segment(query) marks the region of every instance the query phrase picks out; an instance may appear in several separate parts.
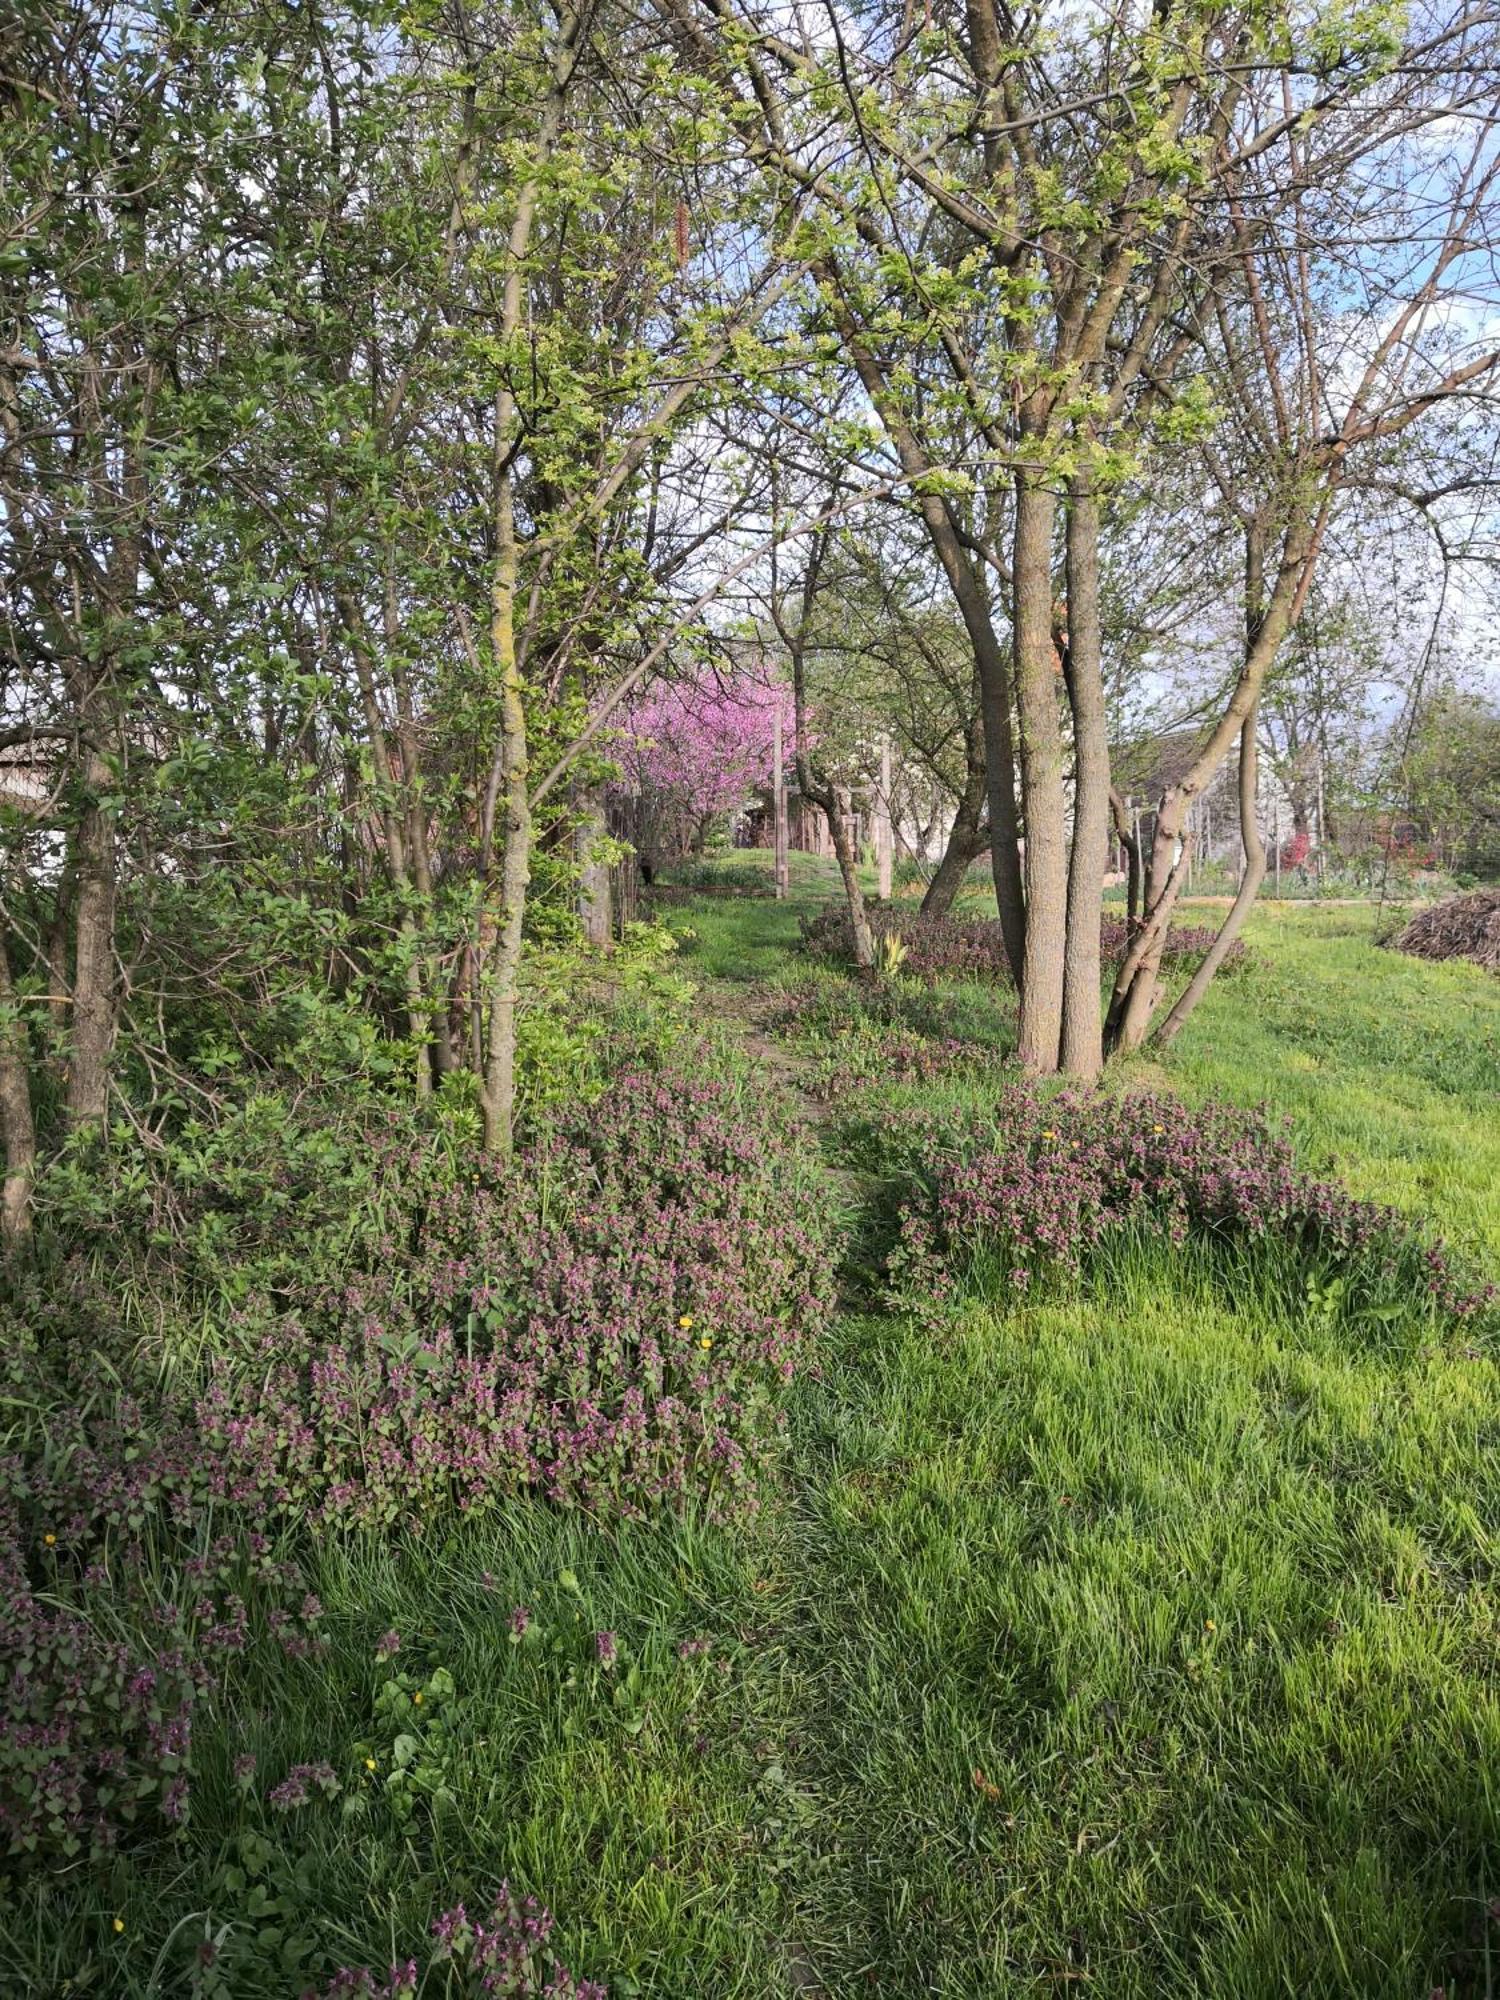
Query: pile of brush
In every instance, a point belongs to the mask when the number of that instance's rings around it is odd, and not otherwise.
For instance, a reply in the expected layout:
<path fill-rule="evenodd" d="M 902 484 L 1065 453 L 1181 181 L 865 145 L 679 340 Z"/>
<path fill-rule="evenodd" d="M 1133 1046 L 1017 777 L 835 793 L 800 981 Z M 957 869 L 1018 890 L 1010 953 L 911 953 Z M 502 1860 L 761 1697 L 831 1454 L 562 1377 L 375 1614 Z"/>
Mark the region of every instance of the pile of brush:
<path fill-rule="evenodd" d="M 1467 959 L 1496 974 L 1500 974 L 1500 888 L 1491 888 L 1453 898 L 1420 912 L 1387 941 L 1392 948 L 1429 960 Z"/>

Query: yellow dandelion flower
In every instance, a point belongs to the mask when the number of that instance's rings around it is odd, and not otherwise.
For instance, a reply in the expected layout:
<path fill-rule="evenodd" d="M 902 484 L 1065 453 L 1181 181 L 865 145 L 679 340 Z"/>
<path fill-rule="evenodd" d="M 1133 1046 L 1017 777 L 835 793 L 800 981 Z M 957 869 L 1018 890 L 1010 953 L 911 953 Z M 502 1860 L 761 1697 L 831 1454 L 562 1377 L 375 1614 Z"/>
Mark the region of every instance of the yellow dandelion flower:
<path fill-rule="evenodd" d="M 692 1316 L 684 1313 L 679 1320 L 679 1328 L 685 1331 L 690 1331 L 694 1323 Z"/>
<path fill-rule="evenodd" d="M 1044 1129 L 1041 1134 L 1042 1139 L 1048 1141 L 1054 1140 L 1057 1135 L 1052 1129 Z"/>
<path fill-rule="evenodd" d="M 710 1349 L 713 1343 L 711 1336 L 704 1335 L 700 1337 L 699 1344 L 700 1348 L 704 1350 Z"/>
<path fill-rule="evenodd" d="M 418 1690 L 412 1697 L 414 1705 L 421 1705 L 424 1699 L 422 1691 Z"/>
<path fill-rule="evenodd" d="M 43 1538 L 45 1546 L 50 1547 L 55 1546 L 57 1538 L 55 1534 L 48 1532 Z"/>
<path fill-rule="evenodd" d="M 1211 1634 L 1215 1632 L 1217 1628 L 1215 1621 L 1211 1620 L 1205 1621 L 1205 1631 Z"/>
<path fill-rule="evenodd" d="M 372 1757 L 365 1758 L 365 1767 L 367 1771 L 374 1772 L 377 1768 L 377 1761 Z"/>
<path fill-rule="evenodd" d="M 1153 1125 L 1153 1133 L 1159 1136 L 1164 1133 L 1164 1127 L 1160 1124 Z"/>
<path fill-rule="evenodd" d="M 113 1920 L 113 1929 L 116 1934 L 122 1934 L 125 1930 L 126 1926 L 123 1918 L 117 1915 Z"/>

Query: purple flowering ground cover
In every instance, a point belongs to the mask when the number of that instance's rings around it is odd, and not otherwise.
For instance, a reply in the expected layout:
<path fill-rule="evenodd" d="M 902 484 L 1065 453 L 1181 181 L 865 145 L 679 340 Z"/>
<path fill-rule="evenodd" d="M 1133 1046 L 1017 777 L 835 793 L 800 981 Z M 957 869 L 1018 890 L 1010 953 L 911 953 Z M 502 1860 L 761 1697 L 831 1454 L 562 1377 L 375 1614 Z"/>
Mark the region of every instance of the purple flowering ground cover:
<path fill-rule="evenodd" d="M 11 1302 L 2 1370 L 14 1423 L 0 1462 L 0 1842 L 6 1875 L 44 1896 L 191 1842 L 203 1812 L 238 1829 L 213 1871 L 229 1910 L 250 1899 L 258 1922 L 201 1931 L 187 1974 L 201 1993 L 298 1990 L 254 1981 L 319 1973 L 315 1902 L 307 1872 L 283 1866 L 287 1827 L 379 1810 L 410 1839 L 451 1812 L 459 1703 L 440 1647 L 389 1628 L 372 1649 L 356 1629 L 337 1629 L 318 1584 L 331 1547 L 376 1536 L 404 1544 L 539 1503 L 547 1521 L 594 1520 L 611 1536 L 664 1521 L 732 1522 L 753 1510 L 779 1449 L 787 1387 L 830 1312 L 833 1261 L 827 1219 L 775 1107 L 720 1074 L 625 1066 L 604 1094 L 535 1135 L 509 1172 L 435 1171 L 432 1146 L 391 1120 L 371 1124 L 363 1172 L 381 1192 L 378 1222 L 330 1281 L 321 1257 L 267 1256 L 268 1290 L 243 1292 L 197 1364 L 165 1367 L 118 1329 L 107 1292 L 81 1268 Z M 640 1677 L 624 1614 L 573 1636 L 583 1612 L 577 1585 L 568 1620 L 533 1618 L 526 1604 L 573 1564 L 524 1565 L 503 1628 L 504 1661 L 523 1664 L 544 1633 L 554 1679 L 586 1687 L 628 1727 Z M 541 1950 L 552 1919 L 499 1890 L 501 1917 L 467 1920 L 450 1894 L 430 1974 L 476 1992 L 597 1993 Z M 265 1688 L 301 1674 L 342 1685 L 353 1713 L 325 1721 L 342 1757 L 297 1730 L 269 1753 L 226 1747 L 267 1733 L 236 1720 Z M 696 1653 L 714 1650 L 695 1617 L 672 1652 L 672 1684 L 702 1681 Z M 390 1975 L 333 1967 L 331 1992 L 407 1991 L 403 1960 Z M 495 1904 L 482 1875 L 462 1885 L 476 1910 Z M 132 1934 L 116 1913 L 104 1945 Z M 347 1745 L 363 1716 L 372 1740 Z"/>
<path fill-rule="evenodd" d="M 1074 1983 L 1122 2000 L 1333 1992 L 1478 2000 L 1500 1943 L 1493 1522 L 1500 1514 L 1494 1300 L 1421 1210 L 1357 1200 L 1271 1117 L 1150 1087 L 1092 1095 L 1039 1091 L 1005 1070 L 1012 996 L 939 974 L 869 989 L 796 958 L 787 908 L 721 901 L 693 915 L 704 957 L 743 955 L 733 927 L 763 925 L 786 986 L 755 1001 L 781 1087 L 806 1097 L 800 1124 L 773 1113 L 733 1060 L 620 1060 L 614 1085 L 532 1133 L 515 1177 L 488 1173 L 436 1132 L 384 1114 L 278 1129 L 267 1112 L 180 1149 L 177 1181 L 113 1203 L 109 1260 L 65 1256 L 7 1301 L 1 1491 L 0 1991 L 156 1996 L 738 1996 L 1046 1992 Z M 1256 1042 L 1299 1021 L 1371 1072 L 1392 1031 L 1359 1025 L 1357 960 L 1319 989 L 1317 958 L 1300 961 L 1295 1005 L 1254 1009 Z M 1398 963 L 1401 1021 L 1422 1038 L 1432 1089 L 1484 1090 L 1490 1040 L 1426 1018 L 1433 968 Z M 1210 995 L 1199 1028 L 1224 1073 L 1233 1017 Z M 1258 941 L 1251 979 L 1275 997 Z"/>
<path fill-rule="evenodd" d="M 1192 1108 L 1163 1093 L 1051 1092 L 1015 1080 L 963 1114 L 918 1109 L 895 1113 L 880 1139 L 885 1159 L 905 1162 L 909 1172 L 889 1268 L 900 1295 L 945 1294 L 982 1274 L 1022 1296 L 1037 1278 L 1076 1277 L 1111 1239 L 1148 1237 L 1178 1247 L 1193 1236 L 1238 1248 L 1261 1245 L 1300 1285 L 1326 1279 L 1359 1296 L 1364 1311 L 1406 1321 L 1423 1298 L 1440 1324 L 1493 1316 L 1494 1286 L 1453 1258 L 1440 1238 L 1388 1207 L 1353 1196 L 1335 1181 L 1300 1168 L 1289 1134 L 1263 1117 L 1212 1101 Z"/>
<path fill-rule="evenodd" d="M 922 978 L 976 978 L 1011 981 L 999 919 L 958 915 L 928 916 L 914 906 L 872 904 L 866 914 L 876 937 L 899 937 L 905 950 L 902 968 Z M 852 936 L 846 912 L 831 906 L 803 922 L 803 949 L 812 958 L 846 964 L 852 960 Z M 1217 935 L 1214 925 L 1178 922 L 1170 929 L 1162 960 L 1168 969 L 1194 967 Z M 1105 912 L 1101 924 L 1101 952 L 1107 967 L 1124 956 L 1129 933 L 1124 917 Z M 1239 939 L 1230 947 L 1222 970 L 1232 972 L 1248 963 L 1246 947 Z"/>

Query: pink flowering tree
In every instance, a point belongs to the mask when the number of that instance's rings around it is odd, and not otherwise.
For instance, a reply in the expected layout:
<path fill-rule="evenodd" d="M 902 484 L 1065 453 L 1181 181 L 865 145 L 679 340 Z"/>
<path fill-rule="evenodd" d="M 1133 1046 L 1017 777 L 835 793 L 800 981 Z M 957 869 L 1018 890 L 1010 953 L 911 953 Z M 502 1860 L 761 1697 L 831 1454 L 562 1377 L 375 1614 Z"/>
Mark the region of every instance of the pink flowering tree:
<path fill-rule="evenodd" d="M 701 665 L 687 678 L 658 686 L 631 708 L 619 753 L 627 784 L 639 794 L 643 812 L 643 846 L 657 853 L 700 848 L 713 822 L 743 807 L 772 777 L 776 716 L 781 713 L 784 762 L 791 761 L 793 722 L 790 689 L 746 676 L 731 681 L 708 665 Z"/>

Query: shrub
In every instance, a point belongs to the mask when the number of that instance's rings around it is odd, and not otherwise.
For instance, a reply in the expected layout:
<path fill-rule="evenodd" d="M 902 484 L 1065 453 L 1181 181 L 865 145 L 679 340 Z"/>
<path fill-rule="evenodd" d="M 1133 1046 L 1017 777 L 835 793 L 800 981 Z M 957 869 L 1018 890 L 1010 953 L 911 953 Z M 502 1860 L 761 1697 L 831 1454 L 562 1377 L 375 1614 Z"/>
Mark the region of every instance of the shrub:
<path fill-rule="evenodd" d="M 829 1305 L 829 1238 L 799 1190 L 793 1142 L 771 1122 L 736 1103 L 726 1085 L 673 1072 L 624 1074 L 586 1114 L 520 1153 L 511 1173 L 436 1188 L 403 1252 L 326 1290 L 310 1280 L 263 1334 L 250 1365 L 220 1359 L 195 1410 L 216 1489 L 224 1499 L 286 1517 L 380 1525 L 450 1503 L 466 1509 L 523 1489 L 612 1514 L 638 1514 L 663 1501 L 702 1498 L 719 1513 L 748 1495 L 776 1431 L 780 1391 Z"/>
<path fill-rule="evenodd" d="M 119 1293 L 80 1255 L 47 1261 L 11 1289 L 0 1373 L 10 1424 L 0 1455 L 0 1845 L 14 1862 L 64 1862 L 108 1849 L 135 1826 L 180 1825 L 189 1808 L 194 1719 L 250 1646 L 315 1655 L 321 1609 L 271 1540 L 292 1549 L 303 1526 L 382 1525 L 531 1488 L 557 1502 L 632 1516 L 662 1503 L 700 1503 L 720 1514 L 747 1503 L 778 1434 L 782 1388 L 830 1306 L 831 1238 L 804 1190 L 792 1137 L 724 1082 L 638 1067 L 521 1149 L 511 1172 L 457 1171 L 461 1154 L 441 1133 L 366 1103 L 364 1124 L 286 1131 L 280 1171 L 254 1146 L 270 1184 L 235 1207 L 248 1165 L 222 1134 L 171 1156 L 182 1178 L 143 1196 L 141 1213 L 119 1225 L 135 1283 L 178 1329 L 166 1342 L 123 1326 Z M 204 1352 L 181 1347 L 196 1310 Z M 265 1138 L 259 1113 L 241 1135 Z"/>
<path fill-rule="evenodd" d="M 1191 1235 L 1245 1241 L 1276 1239 L 1313 1264 L 1358 1279 L 1373 1298 L 1427 1298 L 1442 1314 L 1467 1319 L 1490 1301 L 1493 1288 L 1472 1282 L 1452 1263 L 1441 1241 L 1426 1241 L 1406 1218 L 1298 1169 L 1288 1140 L 1257 1117 L 1217 1103 L 1193 1110 L 1166 1096 L 1067 1092 L 1047 1098 L 1028 1083 L 1002 1089 L 988 1109 L 956 1127 L 919 1112 L 897 1121 L 890 1140 L 906 1188 L 890 1270 L 899 1290 L 942 1293 L 965 1267 L 1004 1274 L 1013 1290 L 1024 1291 L 1038 1274 L 1076 1274 L 1105 1239 L 1133 1231 L 1179 1243 Z"/>

